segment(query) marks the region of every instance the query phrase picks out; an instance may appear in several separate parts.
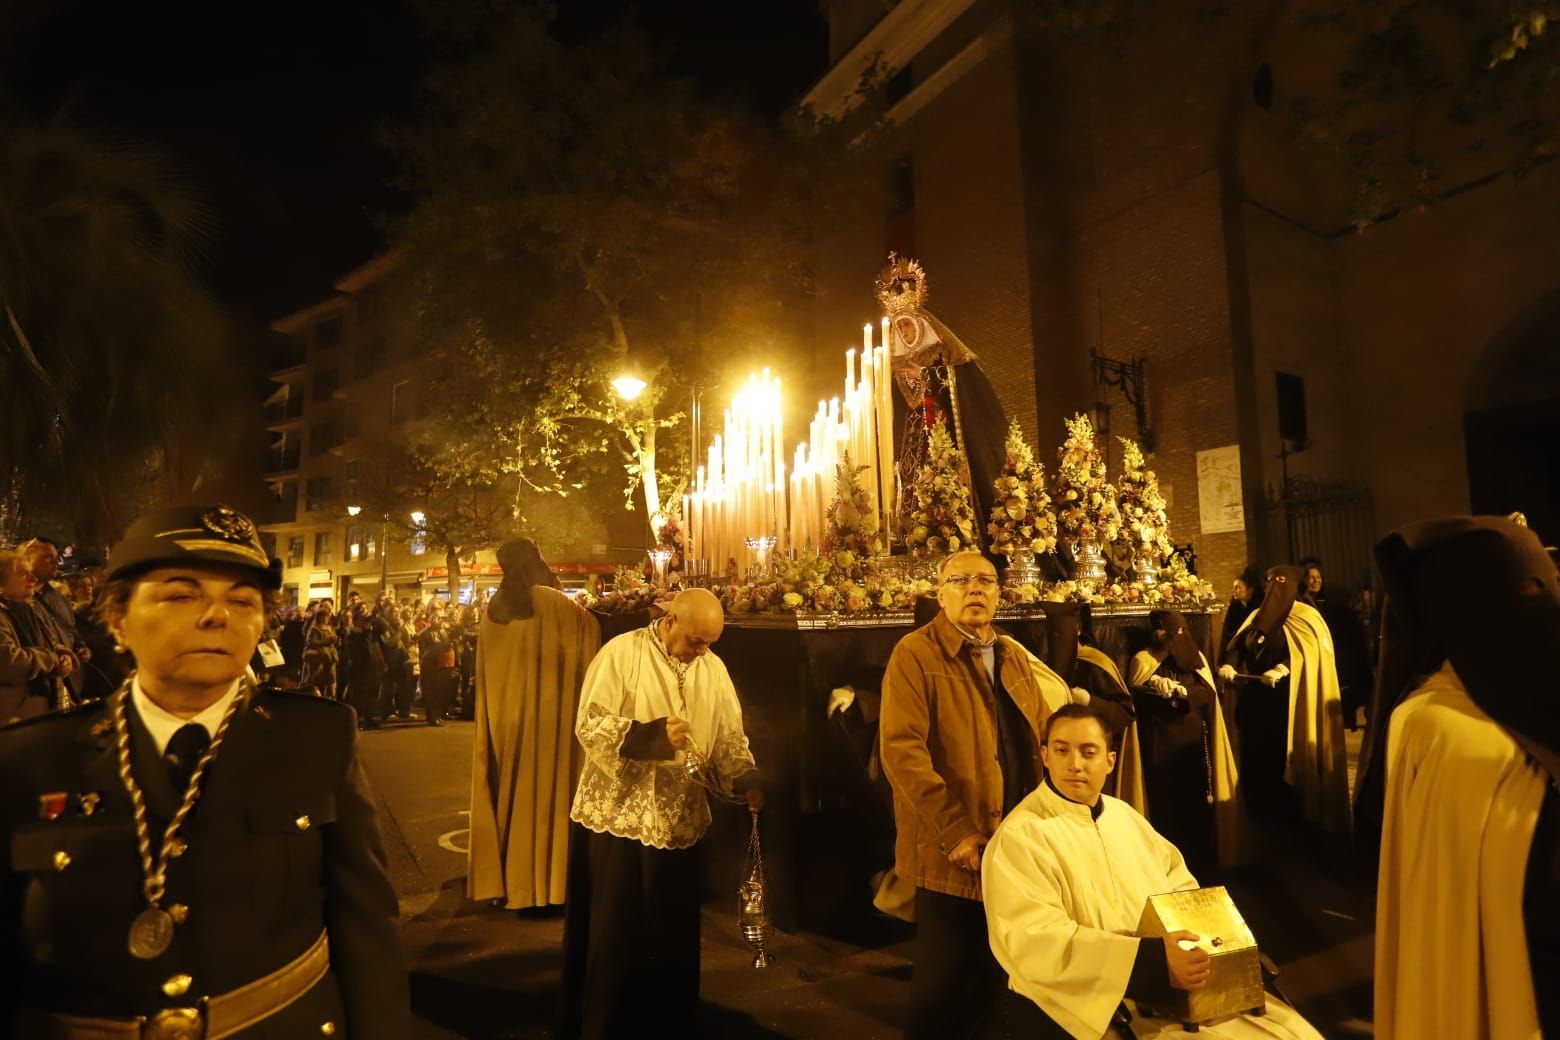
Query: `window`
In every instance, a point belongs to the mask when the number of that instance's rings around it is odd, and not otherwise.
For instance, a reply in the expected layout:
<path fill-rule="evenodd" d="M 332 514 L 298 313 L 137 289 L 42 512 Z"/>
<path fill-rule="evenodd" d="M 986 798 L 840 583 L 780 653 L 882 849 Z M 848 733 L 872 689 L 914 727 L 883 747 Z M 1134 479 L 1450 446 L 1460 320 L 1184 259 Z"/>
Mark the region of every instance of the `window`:
<path fill-rule="evenodd" d="M 356 404 L 348 404 L 345 413 L 345 440 L 352 440 L 361 435 L 361 408 Z"/>
<path fill-rule="evenodd" d="M 309 456 L 314 457 L 319 456 L 326 451 L 339 446 L 343 443 L 342 429 L 340 423 L 331 422 L 314 424 L 309 430 Z"/>
<path fill-rule="evenodd" d="M 315 329 L 316 335 L 315 340 L 317 349 L 326 349 L 336 346 L 341 342 L 343 331 L 343 322 L 340 315 L 333 315 L 322 320 L 317 324 Z"/>
<path fill-rule="evenodd" d="M 420 556 L 426 553 L 427 549 L 427 532 L 420 527 L 414 531 L 409 542 L 409 549 L 410 555 L 416 556 Z"/>
<path fill-rule="evenodd" d="M 380 527 L 375 524 L 353 524 L 347 528 L 346 557 L 347 561 L 370 560 L 376 559 L 380 549 L 376 536 Z"/>
<path fill-rule="evenodd" d="M 297 503 L 297 484 L 291 480 L 273 485 L 272 492 L 273 501 L 277 504 L 279 513 L 290 518 L 295 514 Z"/>
<path fill-rule="evenodd" d="M 322 531 L 315 534 L 314 551 L 314 566 L 319 567 L 328 566 L 331 562 L 330 532 Z"/>
<path fill-rule="evenodd" d="M 392 425 L 399 425 L 412 417 L 411 386 L 409 379 L 395 382 L 391 390 L 391 410 L 390 421 Z"/>
<path fill-rule="evenodd" d="M 305 545 L 303 536 L 297 535 L 289 538 L 286 561 L 286 567 L 291 568 L 297 568 L 304 565 L 304 555 Z"/>
<path fill-rule="evenodd" d="M 329 401 L 340 384 L 340 372 L 338 368 L 332 367 L 316 370 L 314 378 L 314 390 L 313 397 L 316 402 Z"/>
<path fill-rule="evenodd" d="M 377 337 L 359 345 L 356 354 L 354 375 L 356 379 L 362 379 L 372 375 L 378 369 L 384 354 L 385 340 L 381 337 Z"/>
<path fill-rule="evenodd" d="M 333 488 L 332 477 L 314 477 L 307 480 L 305 489 L 306 511 L 318 511 L 326 508 L 332 498 Z"/>

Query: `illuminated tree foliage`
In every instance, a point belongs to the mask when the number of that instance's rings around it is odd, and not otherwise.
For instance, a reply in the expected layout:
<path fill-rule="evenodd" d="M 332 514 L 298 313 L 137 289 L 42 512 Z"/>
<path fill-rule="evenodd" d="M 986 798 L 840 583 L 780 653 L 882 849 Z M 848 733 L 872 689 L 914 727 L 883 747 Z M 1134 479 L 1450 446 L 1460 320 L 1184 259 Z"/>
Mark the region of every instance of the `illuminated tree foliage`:
<path fill-rule="evenodd" d="M 402 229 L 411 281 L 409 331 L 420 351 L 444 355 L 448 375 L 435 383 L 435 416 L 466 458 L 492 476 L 513 476 L 518 495 L 578 494 L 614 485 L 658 524 L 663 501 L 674 501 L 688 471 L 686 415 L 693 385 L 802 345 L 807 277 L 801 258 L 807 235 L 795 218 L 808 185 L 781 131 L 667 73 L 658 57 L 634 28 L 624 23 L 588 41 L 565 45 L 553 37 L 546 9 L 497 3 L 483 22 L 440 20 L 450 57 L 427 78 L 419 118 L 388 133 L 418 202 Z M 635 402 L 618 399 L 610 380 L 630 369 L 649 385 Z"/>

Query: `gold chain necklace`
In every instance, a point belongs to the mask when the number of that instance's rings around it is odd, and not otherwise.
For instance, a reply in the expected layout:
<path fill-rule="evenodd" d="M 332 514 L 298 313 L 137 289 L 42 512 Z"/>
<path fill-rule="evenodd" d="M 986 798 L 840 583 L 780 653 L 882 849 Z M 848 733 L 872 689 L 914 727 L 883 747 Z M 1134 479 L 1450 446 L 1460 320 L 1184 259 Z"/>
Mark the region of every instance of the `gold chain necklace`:
<path fill-rule="evenodd" d="M 131 767 L 128 707 L 132 688 L 127 683 L 114 704 L 114 723 L 120 778 L 131 799 L 142 875 L 142 892 L 148 906 L 132 921 L 128 938 L 129 952 L 138 959 L 149 960 L 164 954 L 171 944 L 175 921 L 170 914 L 158 905 L 165 892 L 167 866 L 171 858 L 183 852 L 185 844 L 177 833 L 198 800 L 203 776 L 222 743 L 239 706 L 245 699 L 245 691 L 241 689 L 227 708 L 210 742 L 198 761 L 183 794 L 182 802 L 164 832 L 155 862 L 151 852 L 149 823 L 143 792 L 134 779 Z"/>

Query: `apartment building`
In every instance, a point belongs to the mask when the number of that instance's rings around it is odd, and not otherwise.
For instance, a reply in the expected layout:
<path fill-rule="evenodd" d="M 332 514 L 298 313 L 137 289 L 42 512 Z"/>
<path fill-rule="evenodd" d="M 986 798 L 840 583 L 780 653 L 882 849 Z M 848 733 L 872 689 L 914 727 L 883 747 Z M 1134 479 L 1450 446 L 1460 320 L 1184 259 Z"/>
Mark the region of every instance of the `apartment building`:
<path fill-rule="evenodd" d="M 406 516 L 375 515 L 355 498 L 367 444 L 382 442 L 419 415 L 419 395 L 430 372 L 424 360 L 392 355 L 387 326 L 386 296 L 397 261 L 394 253 L 375 258 L 336 282 L 332 296 L 272 323 L 285 344 L 270 375 L 274 388 L 265 402 L 265 424 L 272 437 L 264 473 L 274 503 L 263 529 L 283 564 L 283 596 L 298 604 L 329 597 L 341 603 L 353 589 L 370 599 L 386 588 L 398 597 L 425 597 L 446 586 L 444 556 L 429 553 L 425 538 L 405 531 L 418 520 L 409 509 Z"/>

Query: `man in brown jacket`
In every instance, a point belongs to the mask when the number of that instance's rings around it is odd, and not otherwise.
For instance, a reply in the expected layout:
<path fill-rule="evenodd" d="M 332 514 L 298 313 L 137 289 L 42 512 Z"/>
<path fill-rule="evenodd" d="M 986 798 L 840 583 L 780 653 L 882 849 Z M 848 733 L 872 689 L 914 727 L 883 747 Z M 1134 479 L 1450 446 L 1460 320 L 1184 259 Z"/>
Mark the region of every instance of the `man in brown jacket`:
<path fill-rule="evenodd" d="M 981 852 L 1003 817 L 1039 783 L 1041 735 L 1050 710 L 1070 701 L 1069 686 L 1012 638 L 998 633 L 991 624 L 1000 596 L 994 566 L 977 551 L 949 555 L 940 570 L 939 614 L 903 639 L 893 652 L 885 675 L 880 730 L 882 764 L 894 792 L 896 828 L 896 872 L 916 886 L 915 912 L 918 925 L 908 1039 L 981 1036 L 1006 989 L 1006 978 L 990 951 L 980 887 Z"/>

